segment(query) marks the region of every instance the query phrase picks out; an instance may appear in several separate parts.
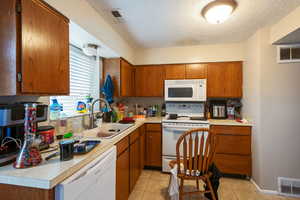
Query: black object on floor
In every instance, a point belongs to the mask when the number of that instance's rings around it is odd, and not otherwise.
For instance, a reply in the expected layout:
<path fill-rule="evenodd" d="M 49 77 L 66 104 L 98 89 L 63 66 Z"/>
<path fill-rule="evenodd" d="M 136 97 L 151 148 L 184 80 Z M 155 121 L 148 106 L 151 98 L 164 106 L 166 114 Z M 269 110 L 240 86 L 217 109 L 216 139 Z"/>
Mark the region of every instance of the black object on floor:
<path fill-rule="evenodd" d="M 212 174 L 212 176 L 210 178 L 211 183 L 217 200 L 218 200 L 218 191 L 217 193 L 219 186 L 220 181 L 219 183 L 219 181 L 222 176 L 223 176 L 221 172 L 219 170 L 214 163 L 209 167 L 209 172 L 213 173 Z M 211 200 L 212 200 L 211 194 L 210 193 L 206 193 L 205 196 L 207 198 Z M 208 187 L 208 186 L 206 186 L 205 188 L 207 191 Z"/>

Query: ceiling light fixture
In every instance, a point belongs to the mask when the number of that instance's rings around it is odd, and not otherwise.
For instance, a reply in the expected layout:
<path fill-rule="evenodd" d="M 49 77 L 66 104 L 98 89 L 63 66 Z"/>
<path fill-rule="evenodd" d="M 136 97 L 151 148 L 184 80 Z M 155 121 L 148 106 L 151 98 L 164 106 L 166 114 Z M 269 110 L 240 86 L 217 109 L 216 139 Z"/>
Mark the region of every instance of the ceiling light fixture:
<path fill-rule="evenodd" d="M 204 18 L 210 23 L 214 24 L 218 24 L 222 23 L 228 19 L 231 15 L 237 6 L 237 2 L 234 0 L 215 0 L 208 4 L 203 8 L 201 13 Z"/>

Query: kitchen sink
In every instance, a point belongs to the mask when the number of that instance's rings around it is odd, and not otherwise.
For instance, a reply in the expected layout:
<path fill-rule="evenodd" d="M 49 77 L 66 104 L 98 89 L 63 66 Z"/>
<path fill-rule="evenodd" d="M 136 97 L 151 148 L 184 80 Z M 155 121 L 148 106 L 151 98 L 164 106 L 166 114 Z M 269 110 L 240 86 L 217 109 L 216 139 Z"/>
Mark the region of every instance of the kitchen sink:
<path fill-rule="evenodd" d="M 120 134 L 126 130 L 127 129 L 133 126 L 135 124 L 129 124 L 111 123 L 104 123 L 100 126 L 98 127 L 99 131 L 98 130 L 97 136 L 101 138 L 108 139 L 112 138 Z"/>

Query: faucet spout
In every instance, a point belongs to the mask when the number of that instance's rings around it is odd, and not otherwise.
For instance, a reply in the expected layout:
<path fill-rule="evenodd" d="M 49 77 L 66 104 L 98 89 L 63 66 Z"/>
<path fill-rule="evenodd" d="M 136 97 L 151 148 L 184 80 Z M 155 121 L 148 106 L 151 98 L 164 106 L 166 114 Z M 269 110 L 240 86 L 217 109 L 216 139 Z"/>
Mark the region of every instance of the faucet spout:
<path fill-rule="evenodd" d="M 111 107 L 107 100 L 103 98 L 98 98 L 100 99 L 95 99 L 97 100 L 93 101 L 91 108 L 92 106 L 90 117 L 89 115 L 90 121 L 90 127 L 88 128 L 92 129 L 96 127 L 95 122 L 94 111 L 94 107 L 97 102 L 104 102 L 106 107 L 108 111 L 108 112 L 112 111 Z"/>

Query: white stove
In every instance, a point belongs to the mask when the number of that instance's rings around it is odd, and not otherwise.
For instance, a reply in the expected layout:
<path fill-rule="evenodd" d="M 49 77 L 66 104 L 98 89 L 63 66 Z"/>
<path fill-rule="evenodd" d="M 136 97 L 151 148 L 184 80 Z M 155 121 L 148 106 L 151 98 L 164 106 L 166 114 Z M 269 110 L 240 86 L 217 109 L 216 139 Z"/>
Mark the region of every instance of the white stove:
<path fill-rule="evenodd" d="M 209 128 L 209 122 L 206 120 L 200 120 L 199 117 L 204 117 L 204 104 L 194 103 L 174 103 L 174 102 L 170 104 L 166 103 L 166 109 L 167 113 L 172 114 L 178 114 L 179 117 L 176 119 L 170 119 L 167 117 L 162 120 L 163 134 L 162 139 L 163 143 L 162 158 L 162 172 L 169 172 L 170 170 L 169 166 L 169 162 L 176 159 L 176 143 L 179 138 L 183 133 L 192 129 L 203 128 Z M 195 118 L 195 116 L 197 120 L 193 120 L 190 118 Z"/>
<path fill-rule="evenodd" d="M 209 121 L 204 119 L 202 120 L 197 120 L 199 119 L 195 120 L 190 118 L 192 117 L 180 117 L 176 119 L 168 119 L 168 117 L 166 117 L 162 119 L 162 123 L 187 123 L 200 124 L 198 123 L 203 124 L 209 124 Z"/>

